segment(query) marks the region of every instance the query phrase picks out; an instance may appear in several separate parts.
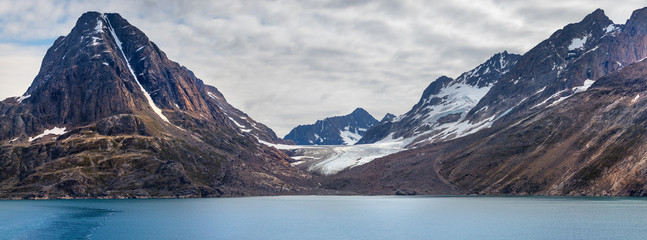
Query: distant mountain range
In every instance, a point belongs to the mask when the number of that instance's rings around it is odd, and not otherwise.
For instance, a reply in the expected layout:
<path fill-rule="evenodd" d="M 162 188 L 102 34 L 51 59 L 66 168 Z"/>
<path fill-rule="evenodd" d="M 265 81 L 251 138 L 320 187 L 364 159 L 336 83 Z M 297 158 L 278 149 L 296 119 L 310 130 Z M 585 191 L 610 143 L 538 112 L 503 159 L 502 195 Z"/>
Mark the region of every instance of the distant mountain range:
<path fill-rule="evenodd" d="M 298 145 L 352 145 L 359 141 L 367 130 L 379 123 L 375 118 L 362 108 L 358 108 L 348 115 L 331 117 L 316 121 L 313 125 L 301 125 L 291 130 L 283 139 L 293 141 Z"/>

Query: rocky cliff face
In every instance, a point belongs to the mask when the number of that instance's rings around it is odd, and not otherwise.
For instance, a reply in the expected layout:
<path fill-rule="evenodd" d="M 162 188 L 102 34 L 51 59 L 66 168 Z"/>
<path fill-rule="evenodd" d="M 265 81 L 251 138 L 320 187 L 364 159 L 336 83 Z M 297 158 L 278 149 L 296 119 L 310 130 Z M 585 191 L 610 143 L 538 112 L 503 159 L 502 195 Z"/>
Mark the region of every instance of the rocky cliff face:
<path fill-rule="evenodd" d="M 164 53 L 139 30 L 117 14 L 103 14 L 89 11 L 81 16 L 68 36 L 58 38 L 45 55 L 39 74 L 23 96 L 4 100 L 0 104 L 0 183 L 0 198 L 114 197 L 207 196 L 260 194 L 278 194 L 285 191 L 298 191 L 308 189 L 308 176 L 290 166 L 284 153 L 259 143 L 257 139 L 272 143 L 281 142 L 271 130 L 230 105 L 216 88 L 205 84 L 186 68 L 168 59 Z"/>
<path fill-rule="evenodd" d="M 351 113 L 347 115 L 327 118 L 323 120 L 319 120 L 315 123 L 310 125 L 301 125 L 293 129 L 284 139 L 293 141 L 299 145 L 353 145 L 362 137 L 367 130 L 379 122 L 362 108 L 357 108 Z"/>
<path fill-rule="evenodd" d="M 475 68 L 462 74 L 456 80 L 443 76 L 432 82 L 424 91 L 418 103 L 408 112 L 403 115 L 381 123 L 368 131 L 358 143 L 373 143 L 385 139 L 405 139 L 412 145 L 417 145 L 451 139 L 468 134 L 477 130 L 483 126 L 465 124 L 461 124 L 469 110 L 473 108 L 476 104 L 502 76 L 508 72 L 518 61 L 520 55 L 503 52 L 495 55 Z"/>

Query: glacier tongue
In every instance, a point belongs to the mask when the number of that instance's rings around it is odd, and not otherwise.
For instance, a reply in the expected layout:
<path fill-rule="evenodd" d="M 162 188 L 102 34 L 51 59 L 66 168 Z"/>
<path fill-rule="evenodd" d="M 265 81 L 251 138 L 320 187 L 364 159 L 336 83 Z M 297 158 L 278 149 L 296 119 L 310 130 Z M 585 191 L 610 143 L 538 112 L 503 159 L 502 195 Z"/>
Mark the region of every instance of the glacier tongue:
<path fill-rule="evenodd" d="M 122 48 L 122 43 L 115 33 L 114 30 L 109 21 L 104 15 L 103 17 L 107 24 L 108 22 L 110 32 L 114 39 L 127 64 L 126 64 L 132 76 L 135 80 L 144 94 L 150 106 L 154 111 L 160 118 L 168 123 L 170 123 L 170 121 L 162 114 L 162 110 L 156 106 L 154 102 L 148 93 L 138 80 L 134 71 L 131 66 L 129 61 L 124 52 Z"/>
<path fill-rule="evenodd" d="M 392 139 L 392 134 L 386 139 L 375 143 L 355 145 L 292 145 L 274 144 L 263 141 L 259 139 L 259 143 L 279 149 L 284 150 L 292 150 L 297 155 L 290 157 L 297 162 L 292 163 L 293 166 L 297 166 L 310 172 L 314 172 L 324 175 L 332 175 L 342 171 L 348 169 L 368 163 L 376 159 L 395 153 L 406 150 L 404 147 L 408 142 L 401 139 Z"/>

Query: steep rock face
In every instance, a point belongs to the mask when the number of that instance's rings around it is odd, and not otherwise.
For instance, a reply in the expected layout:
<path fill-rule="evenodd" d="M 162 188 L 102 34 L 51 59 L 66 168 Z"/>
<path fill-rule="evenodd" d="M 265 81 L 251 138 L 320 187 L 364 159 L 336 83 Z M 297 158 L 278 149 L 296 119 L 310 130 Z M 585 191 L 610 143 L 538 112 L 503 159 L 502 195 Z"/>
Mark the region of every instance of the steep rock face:
<path fill-rule="evenodd" d="M 187 127 L 194 123 L 184 122 L 186 117 L 202 119 L 251 133 L 263 140 L 270 142 L 281 142 L 270 129 L 250 118 L 240 111 L 230 105 L 216 88 L 206 85 L 189 70 L 168 59 L 165 54 L 138 29 L 116 14 L 85 13 L 79 20 L 68 36 L 58 38 L 45 55 L 40 71 L 33 83 L 22 97 L 7 99 L 2 113 L 8 115 L 20 115 L 21 117 L 12 121 L 0 121 L 0 129 L 14 132 L 0 132 L 0 139 L 12 139 L 22 134 L 35 135 L 53 125 L 83 125 L 116 114 L 142 112 L 150 114 L 157 108 L 161 112 L 150 116 L 169 119 L 180 127 Z M 146 101 L 146 95 L 150 96 L 152 102 Z M 146 91 L 137 91 L 142 88 Z"/>
<path fill-rule="evenodd" d="M 467 113 L 488 91 L 495 83 L 515 65 L 520 57 L 519 55 L 503 52 L 496 54 L 486 61 L 475 68 L 462 74 L 456 80 L 443 76 L 432 82 L 424 91 L 418 103 L 408 112 L 401 116 L 394 118 L 390 121 L 382 122 L 368 131 L 358 143 L 373 143 L 385 139 L 396 139 L 400 138 L 407 139 L 413 144 L 421 144 L 455 138 L 470 133 L 480 126 L 466 126 L 459 124 L 465 117 Z"/>
<path fill-rule="evenodd" d="M 647 35 L 637 30 L 644 21 L 644 17 L 647 13 L 647 9 L 640 9 L 635 11 L 625 25 L 615 24 L 606 16 L 602 10 L 598 9 L 584 18 L 581 22 L 568 25 L 555 33 L 522 56 L 517 65 L 496 84 L 491 89 L 468 114 L 466 121 L 473 124 L 487 122 L 491 124 L 495 119 L 502 119 L 494 124 L 508 125 L 532 113 L 552 105 L 567 98 L 573 94 L 584 90 L 596 80 L 605 75 L 637 61 L 647 56 Z"/>
<path fill-rule="evenodd" d="M 275 194 L 307 190 L 312 183 L 309 176 L 290 166 L 288 156 L 257 141 L 261 140 L 272 143 L 281 142 L 271 130 L 230 105 L 216 88 L 206 85 L 189 70 L 172 61 L 138 29 L 117 14 L 105 14 L 89 12 L 81 16 L 68 36 L 58 38 L 45 55 L 39 74 L 23 96 L 4 100 L 0 104 L 0 183 L 0 198 L 118 197 L 206 196 Z"/>
<path fill-rule="evenodd" d="M 309 125 L 301 125 L 295 128 L 288 134 L 283 139 L 294 141 L 298 145 L 353 145 L 362 137 L 367 130 L 379 122 L 362 108 L 357 108 L 351 113 L 347 115 L 327 118 L 323 120 L 318 120 L 315 124 Z"/>

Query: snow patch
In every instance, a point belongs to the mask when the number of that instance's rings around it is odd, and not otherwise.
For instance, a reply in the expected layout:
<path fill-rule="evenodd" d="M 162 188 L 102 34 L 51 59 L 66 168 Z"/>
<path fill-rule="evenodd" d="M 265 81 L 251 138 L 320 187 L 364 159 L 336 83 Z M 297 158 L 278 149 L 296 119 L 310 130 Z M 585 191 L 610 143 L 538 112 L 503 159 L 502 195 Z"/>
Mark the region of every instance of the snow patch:
<path fill-rule="evenodd" d="M 546 103 L 550 100 L 558 96 L 564 92 L 565 91 L 570 90 L 568 89 L 564 89 L 566 90 L 559 91 L 550 96 L 540 103 L 535 105 L 529 109 L 532 109 L 536 107 L 540 106 Z"/>
<path fill-rule="evenodd" d="M 162 110 L 156 106 L 154 102 L 148 93 L 138 80 L 136 75 L 130 64 L 130 63 L 124 52 L 122 48 L 122 43 L 114 31 L 114 30 L 111 26 L 110 28 L 110 32 L 125 60 L 132 76 L 135 80 L 144 94 L 150 106 L 159 117 L 163 120 L 168 123 L 170 123 L 170 121 L 162 114 Z M 104 20 L 109 23 L 107 19 Z"/>
<path fill-rule="evenodd" d="M 135 52 L 138 52 L 142 50 L 145 46 L 140 46 L 142 47 L 137 48 Z"/>
<path fill-rule="evenodd" d="M 568 98 L 573 95 L 569 95 L 567 96 L 562 97 L 555 101 L 551 103 L 548 107 L 551 107 L 558 104 L 559 103 Z"/>
<path fill-rule="evenodd" d="M 28 98 L 32 96 L 29 94 L 30 95 L 26 95 L 18 97 L 17 97 L 16 101 L 20 103 L 23 103 L 21 102 Z"/>
<path fill-rule="evenodd" d="M 535 94 L 538 94 L 542 92 L 546 89 L 546 86 L 544 86 L 544 87 L 535 92 Z"/>
<path fill-rule="evenodd" d="M 637 94 L 632 100 L 631 102 L 632 104 L 636 102 L 639 98 L 640 96 L 640 94 Z"/>
<path fill-rule="evenodd" d="M 106 62 L 102 62 L 103 65 L 108 66 L 110 65 Z"/>
<path fill-rule="evenodd" d="M 28 140 L 30 142 L 31 142 L 37 139 L 51 134 L 56 135 L 62 135 L 66 133 L 68 133 L 67 132 L 65 127 L 61 128 L 57 127 L 53 127 L 55 128 L 45 130 L 43 133 L 32 138 L 31 136 Z"/>
<path fill-rule="evenodd" d="M 511 110 L 515 107 L 511 107 L 502 114 L 496 117 L 494 120 L 495 121 L 501 118 L 511 112 Z M 523 101 L 524 100 L 520 101 L 523 102 Z"/>
<path fill-rule="evenodd" d="M 339 133 L 344 143 L 344 145 L 353 145 L 361 139 L 361 137 L 363 136 L 356 132 L 352 132 L 347 130 L 345 131 L 343 130 Z"/>
<path fill-rule="evenodd" d="M 604 28 L 605 32 L 605 34 L 607 34 L 613 32 L 614 32 L 620 29 L 619 27 L 613 24 L 610 24 L 610 25 Z"/>
<path fill-rule="evenodd" d="M 573 88 L 575 94 L 576 93 L 583 92 L 587 90 L 595 81 L 594 80 L 586 79 L 584 82 L 583 86 L 581 86 Z"/>
<path fill-rule="evenodd" d="M 216 100 L 218 100 L 218 98 L 214 95 L 216 94 L 210 93 L 212 92 L 207 92 L 208 96 Z"/>
<path fill-rule="evenodd" d="M 92 37 L 92 43 L 89 45 L 94 46 L 101 44 L 97 41 L 100 40 L 102 39 L 97 37 L 96 37 Z"/>
<path fill-rule="evenodd" d="M 241 131 L 247 133 L 252 131 L 252 129 L 248 129 L 243 125 L 241 124 L 231 117 L 225 112 L 222 112 L 241 130 Z"/>
<path fill-rule="evenodd" d="M 102 23 L 101 19 L 97 19 L 97 23 L 95 27 L 95 33 L 101 33 L 105 32 L 103 30 L 103 21 Z"/>
<path fill-rule="evenodd" d="M 581 38 L 575 38 L 571 40 L 571 43 L 568 47 L 568 48 L 570 51 L 583 48 L 585 43 L 587 42 L 588 36 L 588 35 Z"/>
<path fill-rule="evenodd" d="M 240 128 L 245 128 L 245 126 L 240 124 L 231 117 L 227 115 L 227 116 L 234 124 Z"/>

